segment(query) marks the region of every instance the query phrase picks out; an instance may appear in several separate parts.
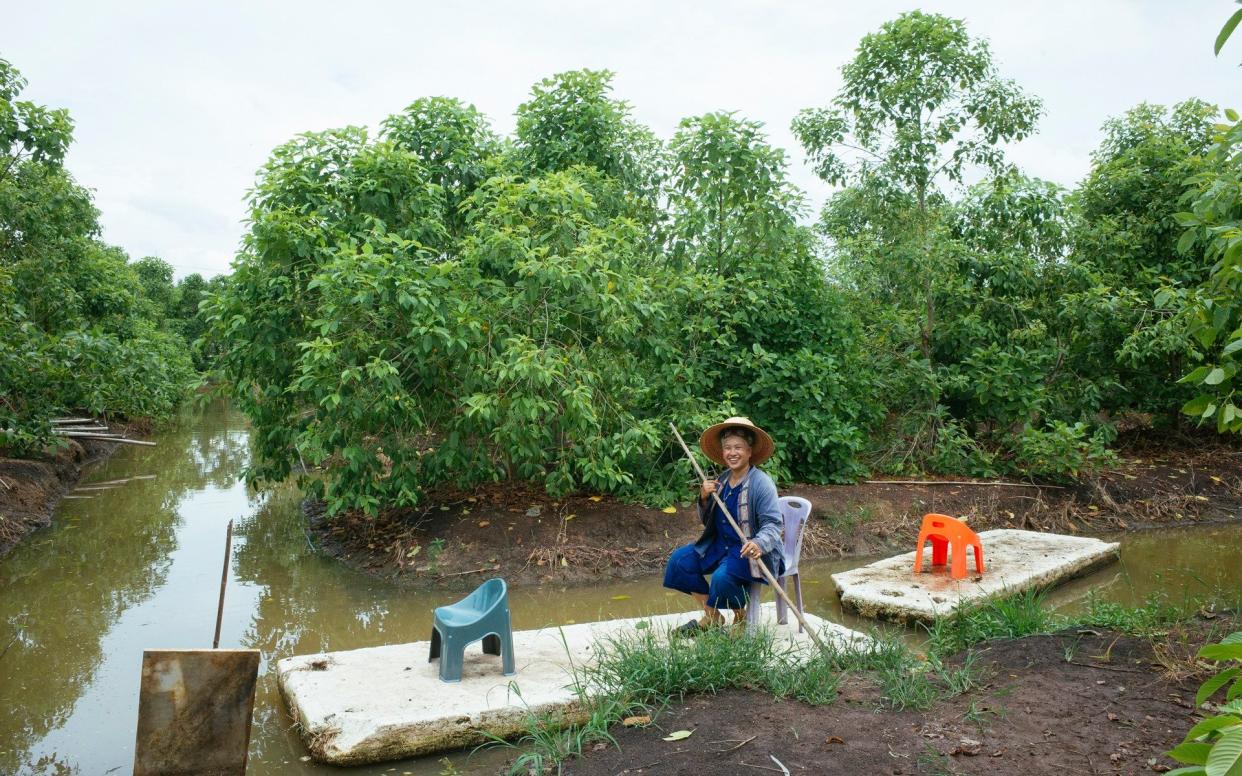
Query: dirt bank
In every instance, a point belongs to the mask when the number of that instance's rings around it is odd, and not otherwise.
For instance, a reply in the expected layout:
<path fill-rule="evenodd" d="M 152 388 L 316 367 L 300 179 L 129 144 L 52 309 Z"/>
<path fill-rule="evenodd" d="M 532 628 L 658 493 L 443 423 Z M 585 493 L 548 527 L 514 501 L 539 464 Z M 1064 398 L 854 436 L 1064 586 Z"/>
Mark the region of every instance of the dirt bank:
<path fill-rule="evenodd" d="M 1204 713 L 1195 711 L 1194 695 L 1201 678 L 1190 656 L 1214 634 L 1218 639 L 1237 624 L 1193 622 L 1153 642 L 1119 634 L 1079 629 L 1052 635 L 991 642 L 977 647 L 984 686 L 932 706 L 926 712 L 879 710 L 879 690 L 865 678 L 846 679 L 840 697 L 831 705 L 814 707 L 795 701 L 780 701 L 759 692 L 733 690 L 714 695 L 694 695 L 660 713 L 650 728 L 612 728 L 618 747 L 599 743 L 582 758 L 568 762 L 564 772 L 572 776 L 659 775 L 780 771 L 773 756 L 793 774 L 1072 774 L 1157 773 L 1179 765 L 1163 756 Z M 676 742 L 663 741 L 669 731 L 692 730 L 692 737 Z"/>
<path fill-rule="evenodd" d="M 313 504 L 306 507 L 315 541 L 325 552 L 368 573 L 404 584 L 467 583 L 489 573 L 500 573 L 512 584 L 641 576 L 661 568 L 671 549 L 697 538 L 700 528 L 694 507 L 677 505 L 674 513 L 621 503 L 609 497 L 577 496 L 558 501 L 529 486 L 504 484 L 469 492 L 439 491 L 419 510 L 393 510 L 373 519 L 355 515 L 327 521 Z M 1132 438 L 1121 448 L 1119 465 L 1063 487 L 1019 487 L 992 485 L 855 484 L 842 486 L 780 485 L 781 494 L 805 496 L 815 505 L 802 557 L 811 558 L 874 554 L 909 549 L 922 516 L 930 511 L 965 516 L 976 530 L 1006 527 L 1074 533 L 1094 533 L 1239 519 L 1242 514 L 1242 447 L 1219 436 L 1160 441 Z"/>
<path fill-rule="evenodd" d="M 34 530 L 49 525 L 55 506 L 78 482 L 86 466 L 112 454 L 120 445 L 91 439 L 74 439 L 52 455 L 36 459 L 17 459 L 0 456 L 0 557 L 2 557 Z"/>

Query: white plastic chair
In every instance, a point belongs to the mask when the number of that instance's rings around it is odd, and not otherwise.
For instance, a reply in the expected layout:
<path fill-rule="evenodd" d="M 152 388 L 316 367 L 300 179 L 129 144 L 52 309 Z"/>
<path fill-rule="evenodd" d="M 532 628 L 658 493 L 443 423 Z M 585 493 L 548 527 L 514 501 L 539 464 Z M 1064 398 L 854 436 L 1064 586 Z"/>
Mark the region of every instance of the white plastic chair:
<path fill-rule="evenodd" d="M 810 515 L 812 506 L 808 499 L 797 497 L 780 497 L 778 501 L 783 520 L 783 536 L 785 567 L 778 582 L 786 592 L 790 593 L 789 579 L 793 581 L 793 596 L 799 610 L 803 610 L 802 592 L 798 567 L 805 525 Z M 759 626 L 759 611 L 763 585 L 758 582 L 751 582 L 748 587 L 747 630 L 752 633 Z M 788 623 L 788 609 L 783 598 L 776 593 L 778 623 L 783 625 Z M 799 633 L 803 632 L 800 622 Z"/>

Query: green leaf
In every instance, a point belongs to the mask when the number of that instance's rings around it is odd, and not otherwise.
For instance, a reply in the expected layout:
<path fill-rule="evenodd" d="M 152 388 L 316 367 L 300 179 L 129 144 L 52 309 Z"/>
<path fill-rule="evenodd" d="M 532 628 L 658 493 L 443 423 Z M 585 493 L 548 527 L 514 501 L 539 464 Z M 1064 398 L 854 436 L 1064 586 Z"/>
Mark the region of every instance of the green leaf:
<path fill-rule="evenodd" d="M 1212 732 L 1234 726 L 1242 723 L 1242 719 L 1232 715 L 1219 715 L 1201 721 L 1192 727 L 1187 733 L 1184 739 L 1185 742 L 1191 742 L 1200 737 Z"/>
<path fill-rule="evenodd" d="M 1204 378 L 1203 383 L 1207 385 L 1218 385 L 1226 379 L 1225 371 L 1222 368 L 1218 367 L 1211 370 L 1208 375 Z"/>
<path fill-rule="evenodd" d="M 1226 108 L 1224 112 L 1226 117 L 1229 121 L 1237 122 L 1239 119 L 1239 115 L 1237 111 L 1231 108 Z"/>
<path fill-rule="evenodd" d="M 688 738 L 692 735 L 693 731 L 689 730 L 679 730 L 671 733 L 662 739 L 665 741 L 679 741 Z"/>
<path fill-rule="evenodd" d="M 1176 252 L 1183 254 L 1189 251 L 1191 247 L 1194 243 L 1197 235 L 1194 230 L 1188 230 L 1182 234 L 1175 246 Z"/>
<path fill-rule="evenodd" d="M 1214 47 L 1214 54 L 1218 56 L 1223 47 L 1240 22 L 1242 22 L 1242 10 L 1238 10 L 1228 19 L 1220 31 L 1216 39 Z M 1237 121 L 1236 117 L 1230 120 Z"/>
<path fill-rule="evenodd" d="M 1194 765 L 1205 765 L 1212 748 L 1212 744 L 1193 742 L 1191 743 L 1183 743 L 1166 752 L 1167 756 L 1179 762 Z"/>
<path fill-rule="evenodd" d="M 1199 650 L 1198 656 L 1201 657 L 1214 660 L 1242 660 L 1242 643 L 1222 643 L 1218 644 L 1208 645 Z"/>
<path fill-rule="evenodd" d="M 1200 366 L 1177 381 L 1182 384 L 1198 384 L 1211 372 L 1208 366 Z"/>
<path fill-rule="evenodd" d="M 1202 705 L 1207 700 L 1242 670 L 1242 668 L 1235 667 L 1222 671 L 1206 681 L 1201 685 L 1196 695 L 1196 706 Z"/>
<path fill-rule="evenodd" d="M 1206 763 L 1206 772 L 1208 776 L 1242 776 L 1242 728 L 1236 728 L 1225 732 L 1223 736 L 1215 742 Z"/>
<path fill-rule="evenodd" d="M 1196 417 L 1200 417 L 1211 402 L 1211 397 L 1208 395 L 1200 395 L 1189 401 L 1181 408 L 1181 413 Z"/>
<path fill-rule="evenodd" d="M 1204 768 L 1200 766 L 1186 766 L 1175 769 L 1166 772 L 1165 776 L 1205 776 L 1206 772 Z"/>
<path fill-rule="evenodd" d="M 1205 348 L 1210 348 L 1215 341 L 1217 334 L 1217 330 L 1209 326 L 1200 326 L 1194 333 L 1195 339 Z"/>

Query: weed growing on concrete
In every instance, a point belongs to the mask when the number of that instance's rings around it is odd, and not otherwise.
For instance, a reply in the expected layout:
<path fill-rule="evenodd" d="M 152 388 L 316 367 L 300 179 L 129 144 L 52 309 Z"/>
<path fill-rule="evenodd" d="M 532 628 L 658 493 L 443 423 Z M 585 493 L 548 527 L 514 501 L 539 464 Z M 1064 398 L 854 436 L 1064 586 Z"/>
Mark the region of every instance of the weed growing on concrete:
<path fill-rule="evenodd" d="M 537 712 L 527 707 L 523 727 L 527 732 L 515 741 L 510 741 L 488 732 L 484 733 L 492 740 L 486 745 L 515 749 L 519 754 L 509 766 L 508 774 L 546 773 L 555 768 L 558 773 L 564 761 L 581 755 L 584 749 L 596 742 L 617 743 L 609 731 L 612 725 L 634 711 L 647 708 L 610 695 L 593 695 L 587 691 L 576 671 L 573 685 L 578 698 L 577 708 L 569 711 Z M 511 682 L 508 690 L 521 700 L 521 691 L 516 683 Z"/>
<path fill-rule="evenodd" d="M 787 663 L 790 656 L 777 648 L 770 634 L 762 633 L 746 638 L 734 638 L 729 630 L 723 628 L 710 630 L 692 639 L 673 638 L 649 628 L 632 633 L 609 637 L 600 642 L 597 662 L 588 672 L 591 684 L 604 692 L 645 702 L 664 702 L 700 692 L 714 693 L 732 687 L 762 687 L 766 665 Z"/>

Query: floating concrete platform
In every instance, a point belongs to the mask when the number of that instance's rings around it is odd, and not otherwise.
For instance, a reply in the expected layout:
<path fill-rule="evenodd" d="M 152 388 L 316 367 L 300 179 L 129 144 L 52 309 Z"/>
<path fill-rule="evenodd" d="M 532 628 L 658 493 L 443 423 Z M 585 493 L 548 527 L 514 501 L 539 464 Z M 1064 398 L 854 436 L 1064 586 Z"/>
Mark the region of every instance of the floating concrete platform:
<path fill-rule="evenodd" d="M 483 655 L 477 643 L 467 649 L 462 682 L 450 684 L 438 681 L 438 663 L 428 663 L 429 641 L 285 658 L 277 663 L 279 684 L 311 755 L 319 761 L 340 765 L 354 765 L 410 757 L 476 745 L 490 740 L 486 733 L 508 739 L 525 732 L 529 714 L 563 714 L 566 723 L 585 721 L 574 686 L 574 671 L 591 662 L 595 641 L 640 627 L 650 627 L 661 634 L 697 615 L 687 613 L 570 625 L 513 633 L 518 675 L 503 677 L 498 657 Z M 761 607 L 761 623 L 789 644 L 810 654 L 815 647 L 790 614 L 790 625 L 777 625 L 774 603 Z M 823 640 L 844 648 L 869 643 L 867 636 L 807 614 L 807 620 Z"/>
<path fill-rule="evenodd" d="M 961 580 L 951 579 L 948 566 L 931 566 L 931 544 L 926 544 L 922 574 L 913 574 L 914 552 L 882 560 L 860 568 L 832 575 L 843 605 L 865 616 L 902 621 L 932 621 L 959 608 L 1030 589 L 1050 587 L 1115 559 L 1118 544 L 1089 538 L 1007 529 L 983 531 L 979 535 L 983 545 L 985 574 L 975 574 L 973 555 L 968 555 L 968 576 Z"/>

